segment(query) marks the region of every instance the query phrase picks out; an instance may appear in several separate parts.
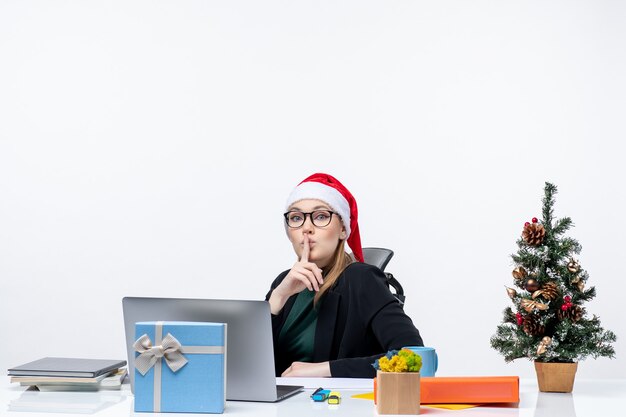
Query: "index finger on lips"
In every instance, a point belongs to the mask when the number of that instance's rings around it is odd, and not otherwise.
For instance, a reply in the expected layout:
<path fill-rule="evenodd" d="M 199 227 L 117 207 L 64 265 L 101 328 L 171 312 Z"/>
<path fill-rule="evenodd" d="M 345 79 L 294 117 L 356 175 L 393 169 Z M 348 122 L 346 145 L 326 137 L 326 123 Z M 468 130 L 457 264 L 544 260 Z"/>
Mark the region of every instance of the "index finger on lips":
<path fill-rule="evenodd" d="M 308 234 L 304 234 L 303 239 L 303 248 L 300 261 L 303 262 L 308 262 L 309 255 L 310 251 L 310 247 Z"/>

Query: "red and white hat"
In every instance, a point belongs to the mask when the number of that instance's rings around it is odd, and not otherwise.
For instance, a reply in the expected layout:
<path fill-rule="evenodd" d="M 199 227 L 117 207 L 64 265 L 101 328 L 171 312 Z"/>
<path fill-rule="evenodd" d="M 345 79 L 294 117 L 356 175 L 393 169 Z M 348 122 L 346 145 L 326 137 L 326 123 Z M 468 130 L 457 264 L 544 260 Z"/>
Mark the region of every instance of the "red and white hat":
<path fill-rule="evenodd" d="M 337 212 L 340 216 L 345 229 L 347 237 L 347 243 L 352 250 L 354 256 L 359 262 L 363 262 L 363 258 L 358 221 L 358 211 L 356 201 L 348 189 L 335 178 L 327 174 L 321 173 L 317 173 L 308 177 L 304 180 L 292 191 L 287 200 L 286 205 L 286 210 L 295 203 L 301 200 L 308 199 L 316 199 L 321 200 L 328 204 L 333 211 Z"/>

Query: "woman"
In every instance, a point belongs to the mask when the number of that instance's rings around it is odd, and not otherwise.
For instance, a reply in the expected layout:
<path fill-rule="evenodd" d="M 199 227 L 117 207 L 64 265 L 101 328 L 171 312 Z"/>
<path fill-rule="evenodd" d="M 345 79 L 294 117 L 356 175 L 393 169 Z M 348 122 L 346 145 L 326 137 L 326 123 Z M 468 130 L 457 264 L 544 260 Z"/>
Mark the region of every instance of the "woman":
<path fill-rule="evenodd" d="M 298 185 L 290 195 L 286 204 L 285 227 L 298 259 L 291 269 L 283 272 L 275 279 L 267 296 L 272 314 L 276 371 L 277 376 L 346 377 L 374 377 L 375 373 L 372 363 L 389 350 L 409 346 L 423 346 L 420 334 L 387 287 L 384 275 L 380 269 L 363 263 L 363 258 L 358 225 L 358 212 L 355 199 L 339 181 L 327 174 L 313 174 Z M 346 242 L 352 250 L 357 263 L 345 251 Z"/>

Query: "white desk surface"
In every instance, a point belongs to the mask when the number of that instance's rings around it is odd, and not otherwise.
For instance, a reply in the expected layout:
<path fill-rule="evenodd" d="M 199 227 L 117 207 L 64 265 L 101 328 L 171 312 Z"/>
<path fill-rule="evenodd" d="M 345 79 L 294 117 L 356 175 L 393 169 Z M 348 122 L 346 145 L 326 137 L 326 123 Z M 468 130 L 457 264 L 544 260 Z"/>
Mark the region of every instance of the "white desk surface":
<path fill-rule="evenodd" d="M 626 379 L 594 380 L 576 379 L 573 394 L 539 393 L 535 379 L 521 379 L 520 384 L 520 402 L 518 407 L 479 407 L 463 410 L 445 410 L 422 406 L 421 414 L 434 416 L 467 417 L 531 417 L 609 417 L 626 415 Z M 9 384 L 8 379 L 0 385 L 0 415 L 25 417 L 41 415 L 69 416 L 79 414 L 95 414 L 102 417 L 135 416 L 141 417 L 155 415 L 150 413 L 133 413 L 133 398 L 128 384 L 124 385 L 120 391 L 80 392 L 47 392 L 29 391 L 17 384 Z M 373 401 L 351 398 L 351 395 L 368 391 L 361 389 L 350 390 L 346 389 L 340 390 L 342 397 L 341 404 L 314 403 L 309 398 L 311 388 L 302 393 L 277 403 L 227 402 L 225 414 L 234 415 L 265 417 L 350 416 L 377 416 Z M 172 414 L 168 413 L 161 416 L 191 416 L 199 414 Z M 323 388 L 331 388 L 327 382 Z"/>

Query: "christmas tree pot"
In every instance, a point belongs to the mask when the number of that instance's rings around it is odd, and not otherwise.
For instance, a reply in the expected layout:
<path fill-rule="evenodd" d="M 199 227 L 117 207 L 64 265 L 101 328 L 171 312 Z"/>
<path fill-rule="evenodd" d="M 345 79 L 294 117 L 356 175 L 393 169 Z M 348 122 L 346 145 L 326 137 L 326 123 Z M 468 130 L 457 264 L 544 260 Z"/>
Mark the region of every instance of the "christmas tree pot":
<path fill-rule="evenodd" d="M 420 376 L 419 372 L 385 372 L 377 371 L 376 392 L 376 405 L 378 414 L 419 414 L 420 410 Z"/>
<path fill-rule="evenodd" d="M 535 361 L 535 368 L 540 392 L 549 392 L 572 393 L 574 382 L 578 363 L 550 363 Z"/>

